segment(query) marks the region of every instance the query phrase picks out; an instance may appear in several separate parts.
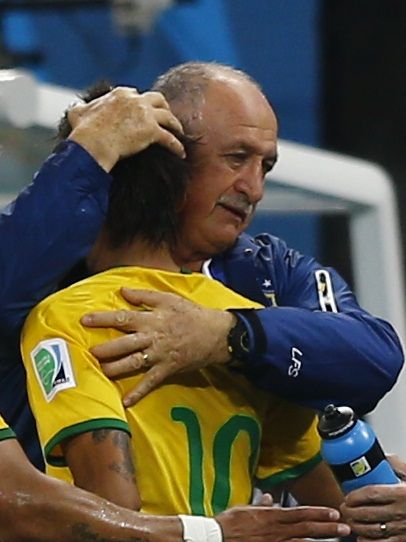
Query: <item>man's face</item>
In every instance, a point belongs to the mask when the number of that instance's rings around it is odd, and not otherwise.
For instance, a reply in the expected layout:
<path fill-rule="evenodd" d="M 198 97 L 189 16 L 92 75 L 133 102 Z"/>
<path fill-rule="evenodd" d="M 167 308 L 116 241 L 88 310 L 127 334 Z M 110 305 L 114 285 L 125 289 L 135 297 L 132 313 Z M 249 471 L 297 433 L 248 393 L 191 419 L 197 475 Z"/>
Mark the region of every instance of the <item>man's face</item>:
<path fill-rule="evenodd" d="M 195 134 L 201 136 L 190 157 L 191 173 L 185 203 L 180 213 L 181 221 L 180 251 L 198 257 L 206 258 L 222 251 L 232 245 L 249 224 L 256 206 L 263 196 L 265 175 L 273 166 L 276 160 L 277 122 L 274 114 L 267 100 L 257 88 L 249 82 L 237 80 L 226 81 L 211 83 L 205 94 L 204 102 L 196 119 L 192 121 Z"/>

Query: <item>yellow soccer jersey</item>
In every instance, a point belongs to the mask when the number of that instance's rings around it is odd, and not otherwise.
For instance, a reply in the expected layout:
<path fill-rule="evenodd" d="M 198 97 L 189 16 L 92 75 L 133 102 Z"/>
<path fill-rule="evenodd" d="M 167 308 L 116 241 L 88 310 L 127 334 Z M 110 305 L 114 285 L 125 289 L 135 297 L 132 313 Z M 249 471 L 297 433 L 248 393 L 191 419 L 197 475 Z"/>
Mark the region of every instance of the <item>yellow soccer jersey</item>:
<path fill-rule="evenodd" d="M 116 330 L 83 328 L 78 319 L 85 313 L 96 310 L 111 310 L 130 307 L 120 295 L 120 286 L 172 292 L 211 308 L 255 308 L 259 305 L 233 292 L 218 282 L 199 273 L 185 274 L 132 267 L 112 269 L 89 278 L 49 297 L 33 310 L 26 323 L 22 337 L 22 352 L 27 373 L 29 396 L 48 466 L 64 466 L 60 445 L 65 438 L 98 428 L 119 428 L 132 434 L 134 465 L 144 513 L 171 514 L 185 513 L 212 515 L 230 506 L 251 502 L 253 477 L 258 476 L 262 487 L 296 476 L 310 468 L 319 458 L 320 443 L 312 411 L 285 402 L 255 388 L 242 376 L 224 367 L 215 367 L 173 377 L 133 407 L 125 410 L 121 403 L 122 394 L 132 389 L 142 376 L 138 375 L 112 382 L 104 376 L 97 361 L 89 352 L 90 347 L 120 335 Z M 62 478 L 63 468 L 52 471 Z"/>
<path fill-rule="evenodd" d="M 0 441 L 12 438 L 15 438 L 16 436 L 14 432 L 7 424 L 4 419 L 0 416 Z"/>

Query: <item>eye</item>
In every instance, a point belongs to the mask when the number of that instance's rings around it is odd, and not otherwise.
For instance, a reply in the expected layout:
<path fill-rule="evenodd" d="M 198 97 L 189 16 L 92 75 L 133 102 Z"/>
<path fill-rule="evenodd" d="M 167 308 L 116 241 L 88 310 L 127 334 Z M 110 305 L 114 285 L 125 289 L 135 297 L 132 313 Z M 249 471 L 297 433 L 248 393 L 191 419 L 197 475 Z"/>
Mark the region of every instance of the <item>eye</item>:
<path fill-rule="evenodd" d="M 263 161 L 262 167 L 264 175 L 265 175 L 270 172 L 273 168 L 275 164 L 275 161 L 273 160 L 267 160 Z"/>
<path fill-rule="evenodd" d="M 230 153 L 226 155 L 226 157 L 228 161 L 231 165 L 237 166 L 243 164 L 245 161 L 247 156 L 246 153 L 240 152 L 236 152 L 234 153 Z"/>

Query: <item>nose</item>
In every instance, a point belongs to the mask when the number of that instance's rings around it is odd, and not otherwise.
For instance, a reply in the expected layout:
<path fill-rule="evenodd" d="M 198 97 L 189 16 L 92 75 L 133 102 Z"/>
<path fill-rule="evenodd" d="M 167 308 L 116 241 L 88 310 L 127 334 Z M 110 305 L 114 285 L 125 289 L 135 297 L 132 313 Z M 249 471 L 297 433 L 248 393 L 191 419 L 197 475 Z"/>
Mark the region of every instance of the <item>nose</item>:
<path fill-rule="evenodd" d="M 264 192 L 264 175 L 262 161 L 255 161 L 241 169 L 234 183 L 234 187 L 238 193 L 239 192 L 245 195 L 251 204 L 256 204 L 262 199 Z"/>

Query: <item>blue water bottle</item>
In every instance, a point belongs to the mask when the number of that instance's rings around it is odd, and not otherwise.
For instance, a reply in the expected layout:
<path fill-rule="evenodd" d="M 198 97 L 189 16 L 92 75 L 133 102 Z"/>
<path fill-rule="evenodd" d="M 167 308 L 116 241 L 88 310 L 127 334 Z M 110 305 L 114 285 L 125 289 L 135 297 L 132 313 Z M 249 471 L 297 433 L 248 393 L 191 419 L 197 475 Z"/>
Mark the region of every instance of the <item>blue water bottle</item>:
<path fill-rule="evenodd" d="M 372 428 L 365 422 L 357 418 L 352 409 L 344 406 L 338 408 L 330 403 L 325 409 L 319 420 L 318 431 L 322 439 L 321 454 L 324 460 L 329 464 L 345 494 L 355 489 L 372 484 L 397 484 L 399 480 L 390 464 L 386 459 L 383 451 Z"/>

